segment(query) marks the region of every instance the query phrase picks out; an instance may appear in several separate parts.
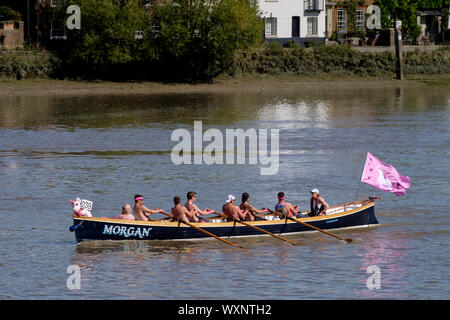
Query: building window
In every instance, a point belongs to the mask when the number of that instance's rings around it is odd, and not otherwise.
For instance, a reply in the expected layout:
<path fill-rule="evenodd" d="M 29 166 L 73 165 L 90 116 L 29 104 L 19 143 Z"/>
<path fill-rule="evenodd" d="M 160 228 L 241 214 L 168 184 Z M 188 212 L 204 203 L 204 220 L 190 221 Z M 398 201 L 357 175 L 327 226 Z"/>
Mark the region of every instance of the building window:
<path fill-rule="evenodd" d="M 269 17 L 265 18 L 265 35 L 268 36 L 276 36 L 277 34 L 277 18 L 273 17 Z"/>
<path fill-rule="evenodd" d="M 152 34 L 154 38 L 155 39 L 159 37 L 161 29 L 160 25 L 158 23 L 154 23 L 152 26 Z"/>
<path fill-rule="evenodd" d="M 139 40 L 144 38 L 144 34 L 142 30 L 136 30 L 135 33 L 135 39 Z"/>
<path fill-rule="evenodd" d="M 316 17 L 307 17 L 307 35 L 310 36 L 317 36 L 318 34 L 318 18 Z"/>
<path fill-rule="evenodd" d="M 324 1 L 322 0 L 315 0 L 315 10 L 322 11 L 324 10 Z"/>
<path fill-rule="evenodd" d="M 304 0 L 304 11 L 323 11 L 324 9 L 324 1 L 322 0 Z"/>
<path fill-rule="evenodd" d="M 426 16 L 420 16 L 420 24 L 422 25 L 426 25 Z M 395 25 L 395 23 L 392 24 Z"/>
<path fill-rule="evenodd" d="M 345 9 L 338 9 L 337 30 L 339 32 L 346 32 L 347 30 L 347 14 Z"/>
<path fill-rule="evenodd" d="M 304 0 L 304 10 L 307 11 L 312 11 L 314 8 L 314 1 L 312 0 Z"/>
<path fill-rule="evenodd" d="M 356 12 L 356 29 L 360 30 L 364 30 L 365 26 L 365 10 L 363 9 L 357 9 Z"/>

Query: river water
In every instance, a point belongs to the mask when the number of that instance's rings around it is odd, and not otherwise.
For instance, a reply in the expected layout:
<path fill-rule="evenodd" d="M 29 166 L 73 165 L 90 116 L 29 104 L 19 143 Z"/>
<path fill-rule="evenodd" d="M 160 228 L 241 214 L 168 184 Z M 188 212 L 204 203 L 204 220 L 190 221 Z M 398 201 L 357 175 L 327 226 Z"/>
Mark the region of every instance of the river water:
<path fill-rule="evenodd" d="M 0 225 L 0 299 L 373 299 L 450 299 L 449 262 L 450 253 L 449 152 L 450 93 L 448 86 L 398 85 L 394 82 L 386 86 L 334 87 L 330 85 L 305 88 L 227 93 L 163 94 L 159 95 L 7 96 L 0 99 L 0 197 L 2 221 Z M 191 242 L 94 242 L 77 245 L 69 227 L 72 223 L 69 199 L 84 198 L 94 202 L 93 216 L 114 216 L 125 202 L 132 203 L 133 194 L 144 194 L 146 206 L 170 210 L 174 194 L 184 199 L 187 191 L 196 190 L 198 207 L 219 209 L 228 194 L 234 194 L 239 201 L 242 192 L 250 192 L 252 204 L 260 208 L 274 205 L 277 191 L 285 191 L 288 200 L 307 210 L 309 203 L 308 189 L 317 188 L 330 205 L 338 205 L 367 195 L 381 196 L 375 207 L 380 226 L 336 231 L 337 235 L 355 240 L 350 245 L 320 233 L 290 236 L 298 245 L 294 246 L 270 237 L 231 240 L 246 248 L 236 249 L 214 240 Z M 175 129 L 193 130 L 194 121 L 202 121 L 203 129 L 216 128 L 225 134 L 226 129 L 279 129 L 279 167 L 276 175 L 261 175 L 261 164 L 173 164 L 170 153 L 176 144 L 170 137 Z M 411 177 L 411 187 L 404 196 L 398 197 L 359 183 L 367 151 L 394 166 L 401 174 Z M 69 289 L 67 268 L 72 265 L 80 267 L 81 289 Z M 380 289 L 368 289 L 368 266 L 378 266 L 380 273 Z"/>

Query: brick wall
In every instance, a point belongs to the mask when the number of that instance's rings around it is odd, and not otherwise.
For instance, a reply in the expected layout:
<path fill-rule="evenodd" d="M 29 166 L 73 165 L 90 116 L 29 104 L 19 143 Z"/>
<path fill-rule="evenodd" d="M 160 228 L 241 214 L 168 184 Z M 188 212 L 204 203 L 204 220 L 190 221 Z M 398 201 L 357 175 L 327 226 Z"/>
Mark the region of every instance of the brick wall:
<path fill-rule="evenodd" d="M 19 22 L 11 21 L 0 21 L 0 49 L 13 49 L 18 47 L 22 49 L 24 42 L 24 22 L 20 21 Z"/>

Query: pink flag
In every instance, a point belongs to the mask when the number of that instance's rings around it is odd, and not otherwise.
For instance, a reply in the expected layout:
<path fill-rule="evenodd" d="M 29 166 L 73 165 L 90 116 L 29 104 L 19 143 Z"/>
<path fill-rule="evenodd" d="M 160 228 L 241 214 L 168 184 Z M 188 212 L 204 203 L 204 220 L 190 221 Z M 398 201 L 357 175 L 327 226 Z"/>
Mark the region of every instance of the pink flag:
<path fill-rule="evenodd" d="M 367 152 L 367 155 L 363 173 L 360 181 L 375 187 L 384 191 L 392 192 L 398 196 L 406 194 L 406 189 L 410 188 L 410 179 L 408 176 L 404 176 L 400 175 L 394 167 L 381 161 L 371 154 Z"/>

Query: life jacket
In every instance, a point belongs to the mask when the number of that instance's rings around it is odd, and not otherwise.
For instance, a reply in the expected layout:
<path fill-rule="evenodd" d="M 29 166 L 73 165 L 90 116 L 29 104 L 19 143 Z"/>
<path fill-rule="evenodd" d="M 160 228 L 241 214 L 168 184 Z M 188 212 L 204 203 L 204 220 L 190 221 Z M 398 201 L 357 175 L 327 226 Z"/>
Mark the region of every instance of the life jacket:
<path fill-rule="evenodd" d="M 316 199 L 315 199 L 311 197 L 310 204 L 311 211 L 311 215 L 314 216 L 318 215 L 321 211 L 322 209 L 323 211 L 324 206 L 322 203 L 320 207 L 318 206 L 319 202 L 318 198 Z"/>
<path fill-rule="evenodd" d="M 292 217 L 292 214 L 286 210 L 285 206 L 283 205 L 285 204 L 281 204 L 279 203 L 275 205 L 275 211 L 276 211 L 284 215 L 286 215 L 286 212 L 288 217 Z"/>

